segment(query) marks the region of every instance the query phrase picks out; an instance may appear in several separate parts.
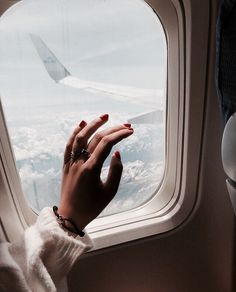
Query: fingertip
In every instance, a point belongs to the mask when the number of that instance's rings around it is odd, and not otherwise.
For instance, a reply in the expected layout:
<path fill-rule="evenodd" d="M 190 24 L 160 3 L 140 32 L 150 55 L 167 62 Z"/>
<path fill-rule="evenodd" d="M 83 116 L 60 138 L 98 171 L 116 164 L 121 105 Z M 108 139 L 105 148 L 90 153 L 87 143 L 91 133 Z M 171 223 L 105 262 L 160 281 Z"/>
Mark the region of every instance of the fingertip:
<path fill-rule="evenodd" d="M 126 123 L 122 125 L 126 126 L 124 127 L 131 128 L 131 124 L 130 123 Z"/>
<path fill-rule="evenodd" d="M 119 169 L 122 173 L 123 168 L 123 164 L 122 163 L 120 151 L 115 151 L 112 156 L 111 165 L 111 166 L 116 168 Z"/>
<path fill-rule="evenodd" d="M 109 119 L 109 115 L 107 114 L 103 114 L 105 115 L 100 116 L 100 119 L 105 122 L 106 121 Z"/>
<path fill-rule="evenodd" d="M 134 133 L 134 129 L 132 128 L 126 128 L 127 132 L 126 131 L 127 135 L 126 137 L 128 137 Z"/>
<path fill-rule="evenodd" d="M 84 128 L 87 124 L 87 122 L 83 120 L 82 120 L 79 125 L 80 128 Z"/>
<path fill-rule="evenodd" d="M 118 150 L 114 152 L 114 156 L 118 159 L 121 160 L 121 156 L 119 151 Z"/>

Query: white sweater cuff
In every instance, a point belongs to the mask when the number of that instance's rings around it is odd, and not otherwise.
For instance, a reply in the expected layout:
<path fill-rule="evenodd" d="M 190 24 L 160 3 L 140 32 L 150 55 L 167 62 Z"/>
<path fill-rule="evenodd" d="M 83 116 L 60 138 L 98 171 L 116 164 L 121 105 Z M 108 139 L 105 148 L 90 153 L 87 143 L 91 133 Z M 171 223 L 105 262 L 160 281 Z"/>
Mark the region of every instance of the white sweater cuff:
<path fill-rule="evenodd" d="M 83 238 L 78 236 L 75 238 L 67 235 L 58 224 L 55 216 L 52 209 L 46 206 L 40 213 L 36 222 L 35 226 L 40 235 L 40 239 L 38 243 L 42 247 L 38 249 L 42 251 L 41 257 L 47 269 L 53 278 L 59 278 L 65 276 L 70 270 L 72 266 L 78 257 L 83 253 L 93 247 L 93 243 L 86 232 Z M 30 233 L 34 232 L 34 225 L 32 228 L 32 232 L 30 232 L 31 227 L 27 231 L 28 235 L 31 237 Z M 32 242 L 26 240 L 26 242 Z M 27 233 L 25 236 L 27 237 Z"/>

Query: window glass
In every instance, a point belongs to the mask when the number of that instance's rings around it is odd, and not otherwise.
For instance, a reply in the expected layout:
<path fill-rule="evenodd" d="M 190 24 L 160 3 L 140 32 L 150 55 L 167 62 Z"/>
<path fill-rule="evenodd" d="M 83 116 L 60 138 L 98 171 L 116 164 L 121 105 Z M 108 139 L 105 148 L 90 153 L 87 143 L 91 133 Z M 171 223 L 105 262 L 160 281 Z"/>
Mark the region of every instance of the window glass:
<path fill-rule="evenodd" d="M 23 191 L 32 207 L 37 210 L 59 203 L 62 160 L 65 144 L 74 127 L 83 119 L 89 121 L 104 113 L 110 113 L 110 121 L 105 127 L 130 121 L 135 131 L 134 135 L 114 148 L 121 151 L 124 168 L 121 184 L 117 195 L 104 212 L 103 215 L 125 211 L 141 205 L 151 198 L 157 191 L 163 176 L 165 163 L 165 119 L 167 46 L 163 28 L 158 17 L 144 1 L 138 0 L 85 0 L 23 0 L 8 10 L 0 19 L 0 92 Z M 104 166 L 102 177 L 105 178 L 108 170 L 110 158 L 108 158 Z"/>

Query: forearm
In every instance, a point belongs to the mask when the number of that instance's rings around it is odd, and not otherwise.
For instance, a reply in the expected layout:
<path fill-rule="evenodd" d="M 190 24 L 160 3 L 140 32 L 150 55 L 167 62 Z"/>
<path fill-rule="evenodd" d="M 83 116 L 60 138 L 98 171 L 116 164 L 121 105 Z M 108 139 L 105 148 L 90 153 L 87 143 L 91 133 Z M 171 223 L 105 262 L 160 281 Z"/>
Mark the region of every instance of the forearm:
<path fill-rule="evenodd" d="M 0 285 L 1 291 L 11 291 L 12 286 L 17 291 L 33 291 L 60 291 L 61 286 L 65 281 L 65 277 L 78 257 L 84 252 L 92 247 L 92 243 L 87 234 L 82 238 L 78 237 L 74 238 L 66 234 L 57 223 L 55 216 L 51 208 L 46 208 L 41 211 L 35 224 L 27 229 L 24 234 L 21 242 L 16 244 L 0 244 Z M 13 277 L 14 281 L 12 282 Z"/>

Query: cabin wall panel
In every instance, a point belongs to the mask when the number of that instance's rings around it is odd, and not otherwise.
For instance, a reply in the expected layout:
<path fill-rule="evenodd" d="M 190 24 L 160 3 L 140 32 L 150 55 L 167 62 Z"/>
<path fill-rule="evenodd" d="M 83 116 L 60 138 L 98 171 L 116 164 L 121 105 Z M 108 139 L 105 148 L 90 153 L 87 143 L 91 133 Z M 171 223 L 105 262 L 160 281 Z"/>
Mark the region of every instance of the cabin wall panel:
<path fill-rule="evenodd" d="M 213 7 L 213 17 L 211 29 L 211 45 L 210 49 L 205 100 L 205 117 L 203 133 L 202 155 L 198 191 L 198 200 L 196 207 L 191 216 L 182 226 L 168 233 L 143 239 L 87 254 L 74 266 L 69 279 L 70 292 L 78 291 L 89 292 L 121 292 L 158 292 L 233 292 L 234 264 L 235 219 L 225 183 L 225 175 L 222 167 L 221 156 L 221 142 L 223 126 L 215 86 L 214 66 L 215 62 L 215 43 L 216 13 L 218 8 L 215 0 Z M 197 64 L 191 64 L 196 66 L 197 71 Z"/>
<path fill-rule="evenodd" d="M 220 155 L 220 140 L 220 132 L 221 124 L 219 120 L 218 104 L 214 101 L 207 113 L 206 137 L 208 142 L 204 148 L 204 158 L 200 192 L 201 200 L 193 217 L 180 228 L 165 235 L 145 239 L 89 254 L 79 261 L 74 268 L 70 276 L 70 291 L 109 292 L 107 291 L 140 292 L 148 291 L 173 292 L 232 292 L 233 271 L 232 267 L 234 254 L 233 255 L 234 231 L 234 215 L 225 184 L 224 175 L 220 159 L 215 158 Z M 215 125 L 212 126 L 212 119 Z"/>

